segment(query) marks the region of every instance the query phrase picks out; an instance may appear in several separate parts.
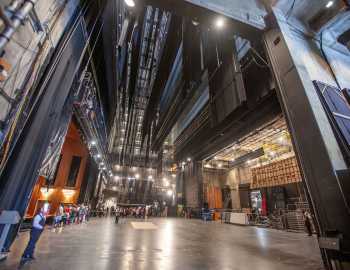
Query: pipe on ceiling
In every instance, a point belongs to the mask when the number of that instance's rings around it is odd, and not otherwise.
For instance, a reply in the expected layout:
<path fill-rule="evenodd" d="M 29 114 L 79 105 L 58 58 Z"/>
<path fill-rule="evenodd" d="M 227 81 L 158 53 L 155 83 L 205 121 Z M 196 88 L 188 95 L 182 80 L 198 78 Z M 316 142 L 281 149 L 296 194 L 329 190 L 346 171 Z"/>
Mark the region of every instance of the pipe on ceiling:
<path fill-rule="evenodd" d="M 13 14 L 10 19 L 11 24 L 7 24 L 4 29 L 0 34 L 0 52 L 4 50 L 5 45 L 9 42 L 11 38 L 16 31 L 23 22 L 28 15 L 33 9 L 38 0 L 25 0 L 21 7 L 16 10 Z M 17 2 L 19 1 L 14 1 Z"/>

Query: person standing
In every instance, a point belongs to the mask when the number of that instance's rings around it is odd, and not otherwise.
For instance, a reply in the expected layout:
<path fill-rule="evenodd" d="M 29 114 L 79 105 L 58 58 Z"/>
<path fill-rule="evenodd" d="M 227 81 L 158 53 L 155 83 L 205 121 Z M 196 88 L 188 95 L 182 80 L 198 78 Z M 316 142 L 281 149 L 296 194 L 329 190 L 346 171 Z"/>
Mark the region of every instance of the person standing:
<path fill-rule="evenodd" d="M 309 212 L 307 211 L 305 211 L 304 214 L 304 222 L 308 235 L 308 236 L 312 236 L 312 225 L 311 216 Z"/>
<path fill-rule="evenodd" d="M 70 220 L 69 224 L 74 224 L 75 216 L 75 208 L 74 206 L 70 206 L 70 211 L 69 218 Z"/>
<path fill-rule="evenodd" d="M 120 213 L 119 209 L 116 209 L 115 214 L 115 223 L 118 224 L 119 222 Z"/>
<path fill-rule="evenodd" d="M 38 213 L 35 216 L 33 220 L 32 228 L 30 234 L 30 238 L 27 246 L 22 256 L 22 261 L 31 260 L 35 259 L 34 257 L 34 253 L 37 241 L 38 241 L 44 229 L 45 224 L 46 220 L 46 212 L 43 207 L 42 207 Z"/>
<path fill-rule="evenodd" d="M 90 207 L 91 206 L 87 205 L 86 210 L 86 217 L 85 218 L 87 223 L 89 221 L 90 215 Z"/>
<path fill-rule="evenodd" d="M 54 227 L 61 227 L 62 223 L 62 218 L 64 213 L 64 209 L 62 205 L 63 204 L 60 204 L 56 212 L 56 214 L 54 222 Z"/>
<path fill-rule="evenodd" d="M 80 223 L 80 224 L 84 222 L 85 211 L 84 207 L 85 209 L 84 205 L 81 205 L 79 209 L 79 212 L 78 223 Z"/>

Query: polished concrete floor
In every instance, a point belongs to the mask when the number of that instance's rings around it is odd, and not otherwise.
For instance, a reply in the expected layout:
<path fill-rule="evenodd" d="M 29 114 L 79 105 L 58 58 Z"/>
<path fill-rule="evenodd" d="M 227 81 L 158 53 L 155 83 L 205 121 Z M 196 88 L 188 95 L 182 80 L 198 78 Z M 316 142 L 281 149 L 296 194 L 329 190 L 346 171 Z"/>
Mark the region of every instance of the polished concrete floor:
<path fill-rule="evenodd" d="M 241 270 L 318 270 L 323 269 L 315 237 L 308 237 L 304 234 L 284 232 L 270 229 L 237 226 L 213 222 L 205 223 L 199 220 L 190 220 L 170 218 L 166 219 L 151 219 L 146 223 L 137 223 L 141 220 L 124 220 L 122 224 L 115 225 L 112 219 L 104 218 L 91 220 L 88 224 L 75 225 L 66 227 L 62 230 L 53 231 L 47 228 L 37 246 L 36 260 L 25 265 L 22 269 L 45 270 L 57 269 L 62 270 L 119 269 L 158 270 L 217 269 L 224 270 L 228 269 Z M 0 269 L 16 269 L 22 252 L 28 238 L 28 233 L 21 233 L 13 246 L 8 259 L 0 264 Z"/>

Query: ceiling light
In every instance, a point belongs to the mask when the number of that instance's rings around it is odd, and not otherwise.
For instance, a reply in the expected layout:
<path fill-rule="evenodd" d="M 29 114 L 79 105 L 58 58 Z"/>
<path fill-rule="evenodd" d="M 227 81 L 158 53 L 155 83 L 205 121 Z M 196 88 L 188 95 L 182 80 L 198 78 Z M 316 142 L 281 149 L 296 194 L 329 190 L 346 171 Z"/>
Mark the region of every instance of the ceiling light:
<path fill-rule="evenodd" d="M 96 145 L 96 141 L 94 140 L 93 139 L 90 143 L 90 145 L 95 146 Z"/>
<path fill-rule="evenodd" d="M 330 8 L 332 5 L 333 7 L 334 1 L 328 1 L 327 5 L 326 3 L 326 8 Z"/>
<path fill-rule="evenodd" d="M 152 174 L 151 176 L 150 174 L 148 177 L 148 180 L 152 180 L 153 178 Z"/>
<path fill-rule="evenodd" d="M 223 18 L 219 18 L 215 21 L 217 22 L 215 23 L 217 28 L 222 28 L 224 26 L 224 22 Z"/>
<path fill-rule="evenodd" d="M 101 155 L 99 154 L 96 155 L 97 158 L 101 158 Z"/>
<path fill-rule="evenodd" d="M 187 161 L 190 162 L 191 160 L 191 158 L 187 158 Z"/>
<path fill-rule="evenodd" d="M 167 187 L 169 186 L 169 182 L 168 181 L 163 179 L 164 181 L 164 186 Z"/>
<path fill-rule="evenodd" d="M 194 20 L 192 20 L 192 24 L 195 26 L 198 26 L 199 24 L 199 22 Z"/>
<path fill-rule="evenodd" d="M 125 2 L 127 6 L 132 7 L 136 6 L 135 5 L 135 4 L 134 0 L 124 0 L 124 2 Z"/>
<path fill-rule="evenodd" d="M 234 150 L 238 150 L 239 148 L 239 146 L 237 145 L 233 145 L 232 148 Z"/>
<path fill-rule="evenodd" d="M 101 162 L 100 165 L 103 166 L 104 164 L 104 162 Z"/>
<path fill-rule="evenodd" d="M 218 165 L 218 168 L 222 168 L 222 164 L 220 162 Z"/>
<path fill-rule="evenodd" d="M 175 178 L 176 178 L 176 174 L 172 174 L 172 177 Z"/>
<path fill-rule="evenodd" d="M 137 173 L 135 176 L 136 179 L 139 179 L 140 177 L 139 173 L 138 175 Z"/>
<path fill-rule="evenodd" d="M 167 194 L 169 197 L 173 195 L 173 191 L 169 189 L 168 191 L 167 189 Z"/>
<path fill-rule="evenodd" d="M 67 189 L 62 189 L 62 192 L 65 197 L 70 197 L 74 195 L 75 194 L 75 190 Z"/>
<path fill-rule="evenodd" d="M 42 194 L 45 198 L 49 196 L 54 190 L 53 188 L 41 187 L 40 191 L 41 191 Z"/>

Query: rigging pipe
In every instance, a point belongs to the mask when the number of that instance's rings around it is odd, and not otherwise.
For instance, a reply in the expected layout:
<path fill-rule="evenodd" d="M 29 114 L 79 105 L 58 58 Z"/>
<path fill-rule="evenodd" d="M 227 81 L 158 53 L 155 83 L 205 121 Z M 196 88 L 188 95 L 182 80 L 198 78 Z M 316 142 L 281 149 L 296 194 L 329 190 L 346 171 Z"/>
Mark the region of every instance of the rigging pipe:
<path fill-rule="evenodd" d="M 33 8 L 38 1 L 39 0 L 26 0 L 23 4 L 10 18 L 11 24 L 6 24 L 6 26 L 4 30 L 0 33 L 0 52 L 2 52 L 5 46 L 11 38 L 16 31 L 19 26 L 23 23 L 25 19 L 28 15 L 33 9 Z"/>

